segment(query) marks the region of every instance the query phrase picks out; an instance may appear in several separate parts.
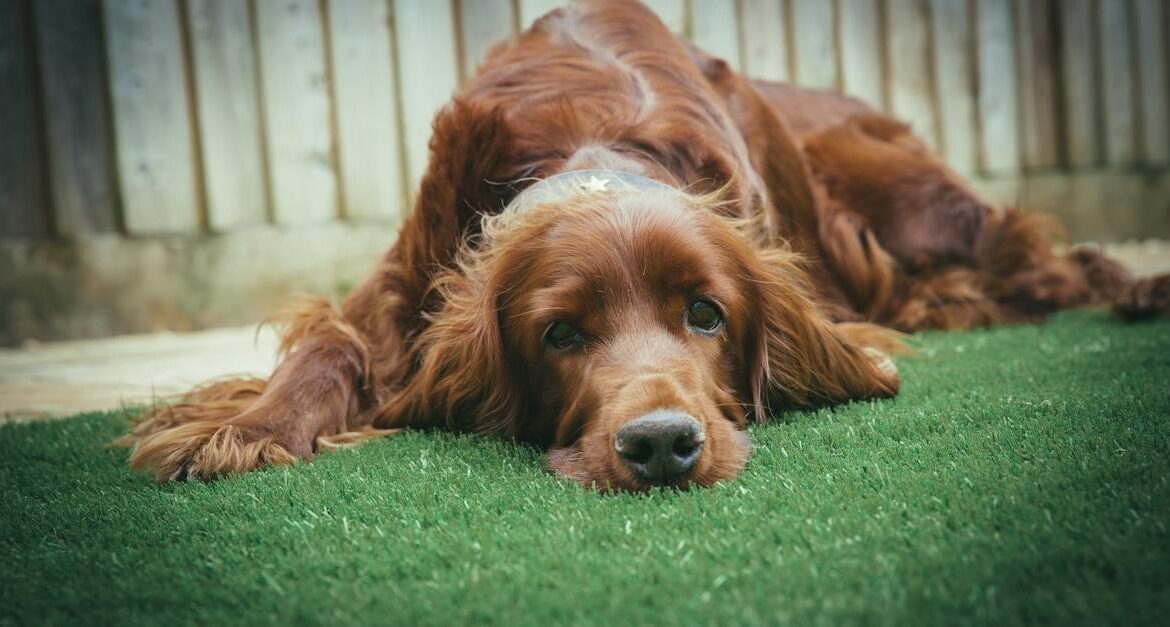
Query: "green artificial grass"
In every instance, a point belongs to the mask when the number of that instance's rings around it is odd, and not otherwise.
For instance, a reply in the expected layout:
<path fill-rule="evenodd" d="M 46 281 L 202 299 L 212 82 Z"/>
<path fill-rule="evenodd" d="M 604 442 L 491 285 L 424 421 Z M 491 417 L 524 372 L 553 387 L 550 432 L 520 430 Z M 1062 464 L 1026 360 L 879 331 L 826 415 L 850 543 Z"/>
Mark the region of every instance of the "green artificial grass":
<path fill-rule="evenodd" d="M 905 384 L 898 399 L 788 415 L 786 420 L 750 430 L 757 450 L 740 478 L 705 490 L 605 497 L 547 475 L 539 451 L 491 439 L 417 432 L 322 456 L 312 463 L 210 482 L 157 485 L 126 470 L 124 450 L 102 447 L 125 430 L 123 414 L 101 414 L 0 428 L 0 623 L 267 623 L 504 624 L 759 623 L 1164 623 L 1170 611 L 1170 321 L 1125 326 L 1100 312 L 1073 312 L 1043 325 L 921 336 L 919 355 L 898 360 Z"/>

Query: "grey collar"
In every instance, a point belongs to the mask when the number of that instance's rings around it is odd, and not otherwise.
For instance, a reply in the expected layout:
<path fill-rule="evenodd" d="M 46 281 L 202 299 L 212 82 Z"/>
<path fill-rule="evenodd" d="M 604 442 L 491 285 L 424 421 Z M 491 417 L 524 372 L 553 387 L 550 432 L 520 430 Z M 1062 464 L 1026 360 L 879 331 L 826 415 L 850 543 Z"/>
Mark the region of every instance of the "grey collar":
<path fill-rule="evenodd" d="M 565 172 L 541 180 L 527 188 L 514 198 L 505 210 L 517 213 L 523 213 L 536 206 L 558 201 L 577 194 L 619 191 L 634 191 L 657 190 L 670 191 L 681 194 L 679 190 L 663 183 L 637 174 L 603 169 L 585 169 Z"/>

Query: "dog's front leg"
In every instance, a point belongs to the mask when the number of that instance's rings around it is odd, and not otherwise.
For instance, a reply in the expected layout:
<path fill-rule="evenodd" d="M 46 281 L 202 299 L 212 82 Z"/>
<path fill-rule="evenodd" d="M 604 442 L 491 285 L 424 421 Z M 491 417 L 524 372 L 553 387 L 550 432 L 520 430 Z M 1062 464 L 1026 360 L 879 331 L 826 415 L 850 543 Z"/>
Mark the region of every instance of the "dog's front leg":
<path fill-rule="evenodd" d="M 268 382 L 238 379 L 219 382 L 193 391 L 178 403 L 152 409 L 123 443 L 133 446 L 130 461 L 133 468 L 152 472 L 159 481 L 186 478 L 208 479 L 270 465 L 286 464 L 311 457 L 315 451 L 387 433 L 370 429 L 360 418 L 362 407 L 368 404 L 366 383 L 369 375 L 369 354 L 364 338 L 328 304 L 315 301 L 292 314 L 286 340 L 286 354 Z"/>

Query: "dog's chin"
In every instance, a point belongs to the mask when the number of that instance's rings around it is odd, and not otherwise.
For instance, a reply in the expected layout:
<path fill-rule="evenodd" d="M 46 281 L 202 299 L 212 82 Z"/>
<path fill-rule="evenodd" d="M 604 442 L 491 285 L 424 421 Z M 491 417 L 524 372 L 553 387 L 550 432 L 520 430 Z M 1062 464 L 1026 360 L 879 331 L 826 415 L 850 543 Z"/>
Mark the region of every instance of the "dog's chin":
<path fill-rule="evenodd" d="M 549 449 L 547 453 L 547 463 L 550 470 L 557 476 L 580 484 L 587 488 L 604 493 L 613 492 L 647 492 L 657 489 L 687 490 L 693 488 L 708 487 L 716 483 L 734 478 L 745 465 L 751 450 L 751 445 L 746 433 L 737 430 L 728 444 L 733 454 L 718 456 L 713 463 L 704 464 L 701 471 L 664 484 L 652 484 L 641 481 L 631 472 L 619 466 L 611 455 L 590 455 L 581 441 L 571 446 Z"/>

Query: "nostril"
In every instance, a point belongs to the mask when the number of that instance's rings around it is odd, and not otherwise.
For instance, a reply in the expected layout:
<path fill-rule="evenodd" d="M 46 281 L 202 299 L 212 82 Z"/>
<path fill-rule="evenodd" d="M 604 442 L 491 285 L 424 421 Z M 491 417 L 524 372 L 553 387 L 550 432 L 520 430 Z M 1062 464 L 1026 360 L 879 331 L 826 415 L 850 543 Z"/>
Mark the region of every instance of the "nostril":
<path fill-rule="evenodd" d="M 631 462 L 638 464 L 644 464 L 651 460 L 653 453 L 653 448 L 650 442 L 643 440 L 639 440 L 629 444 L 623 448 L 618 448 L 618 452 L 626 459 Z"/>
<path fill-rule="evenodd" d="M 686 457 L 694 453 L 699 446 L 699 444 L 695 442 L 693 437 L 687 436 L 682 436 L 676 440 L 673 447 L 673 452 L 680 457 Z"/>

